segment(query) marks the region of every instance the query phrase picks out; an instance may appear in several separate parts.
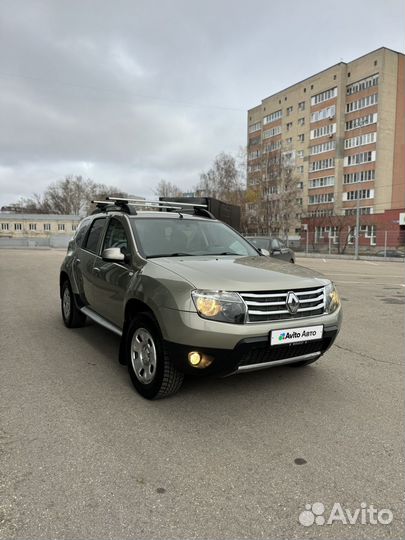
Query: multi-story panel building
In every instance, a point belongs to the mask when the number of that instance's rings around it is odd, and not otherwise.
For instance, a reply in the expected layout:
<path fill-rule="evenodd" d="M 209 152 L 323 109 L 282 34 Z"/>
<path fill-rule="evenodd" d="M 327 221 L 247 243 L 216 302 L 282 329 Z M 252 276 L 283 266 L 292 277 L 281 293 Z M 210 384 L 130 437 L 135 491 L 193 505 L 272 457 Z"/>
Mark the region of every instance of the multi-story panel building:
<path fill-rule="evenodd" d="M 262 153 L 279 149 L 290 152 L 294 160 L 298 185 L 302 187 L 302 217 L 314 219 L 329 215 L 350 215 L 356 212 L 359 205 L 361 215 L 373 215 L 374 223 L 378 225 L 379 219 L 386 223 L 387 219 L 381 216 L 390 211 L 390 221 L 398 221 L 400 213 L 405 210 L 405 55 L 383 47 L 347 63 L 341 62 L 262 100 L 261 104 L 248 111 L 248 169 L 247 180 L 248 188 L 256 186 L 263 174 Z M 300 222 L 294 227 L 299 230 Z"/>

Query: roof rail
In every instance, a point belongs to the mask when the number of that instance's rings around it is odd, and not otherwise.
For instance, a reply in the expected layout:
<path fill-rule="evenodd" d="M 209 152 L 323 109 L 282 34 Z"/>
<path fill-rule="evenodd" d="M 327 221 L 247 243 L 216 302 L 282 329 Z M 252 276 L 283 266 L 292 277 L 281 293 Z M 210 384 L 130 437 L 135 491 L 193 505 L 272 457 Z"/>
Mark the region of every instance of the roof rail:
<path fill-rule="evenodd" d="M 106 197 L 107 201 L 121 202 L 125 204 L 140 203 L 138 204 L 145 203 L 152 204 L 157 207 L 163 205 L 167 205 L 170 207 L 174 206 L 183 208 L 184 207 L 188 207 L 193 208 L 197 207 L 202 208 L 207 208 L 207 205 L 201 204 L 188 203 L 184 203 L 179 201 L 155 201 L 139 199 L 135 199 L 114 197 Z"/>
<path fill-rule="evenodd" d="M 135 199 L 116 197 L 106 197 L 104 201 L 98 200 L 91 201 L 98 208 L 92 214 L 103 212 L 122 211 L 133 216 L 137 214 L 137 208 L 140 209 L 158 208 L 160 210 L 164 209 L 168 211 L 174 211 L 179 213 L 181 218 L 183 217 L 182 212 L 188 213 L 193 212 L 195 215 L 212 219 L 216 219 L 214 215 L 207 210 L 207 205 L 201 204 L 185 203 L 178 201 L 155 201 L 139 199 Z"/>

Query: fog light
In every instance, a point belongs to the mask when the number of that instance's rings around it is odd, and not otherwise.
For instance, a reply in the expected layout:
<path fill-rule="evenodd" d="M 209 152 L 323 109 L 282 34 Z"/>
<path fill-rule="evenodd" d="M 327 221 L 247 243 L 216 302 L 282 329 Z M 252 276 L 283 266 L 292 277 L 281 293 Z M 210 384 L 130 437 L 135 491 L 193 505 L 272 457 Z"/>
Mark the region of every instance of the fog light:
<path fill-rule="evenodd" d="M 210 366 L 214 359 L 212 356 L 207 356 L 209 355 L 202 354 L 196 351 L 191 351 L 193 352 L 188 353 L 188 359 L 190 364 L 194 367 L 200 369 L 206 368 Z"/>
<path fill-rule="evenodd" d="M 191 365 L 195 367 L 197 367 L 200 363 L 202 359 L 202 358 L 201 354 L 195 351 L 188 353 L 188 359 Z"/>

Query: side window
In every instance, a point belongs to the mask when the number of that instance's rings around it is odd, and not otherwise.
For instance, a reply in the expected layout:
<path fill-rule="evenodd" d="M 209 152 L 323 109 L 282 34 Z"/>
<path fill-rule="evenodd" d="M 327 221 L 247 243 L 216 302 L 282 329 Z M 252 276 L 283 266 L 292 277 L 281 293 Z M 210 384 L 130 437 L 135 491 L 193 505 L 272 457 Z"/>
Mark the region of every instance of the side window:
<path fill-rule="evenodd" d="M 78 227 L 74 236 L 74 239 L 76 243 L 80 248 L 82 244 L 88 230 L 91 223 L 91 219 L 85 219 L 83 220 L 82 220 L 78 226 Z"/>
<path fill-rule="evenodd" d="M 123 253 L 128 254 L 129 250 L 128 238 L 123 225 L 119 220 L 112 218 L 108 226 L 104 241 L 103 248 L 104 249 L 113 247 L 117 247 L 121 249 Z"/>
<path fill-rule="evenodd" d="M 279 243 L 277 239 L 272 239 L 271 242 L 271 249 L 274 250 L 279 250 L 280 248 Z"/>
<path fill-rule="evenodd" d="M 94 220 L 90 228 L 90 230 L 84 245 L 82 247 L 94 253 L 97 253 L 97 248 L 101 234 L 105 224 L 106 218 L 101 218 Z"/>

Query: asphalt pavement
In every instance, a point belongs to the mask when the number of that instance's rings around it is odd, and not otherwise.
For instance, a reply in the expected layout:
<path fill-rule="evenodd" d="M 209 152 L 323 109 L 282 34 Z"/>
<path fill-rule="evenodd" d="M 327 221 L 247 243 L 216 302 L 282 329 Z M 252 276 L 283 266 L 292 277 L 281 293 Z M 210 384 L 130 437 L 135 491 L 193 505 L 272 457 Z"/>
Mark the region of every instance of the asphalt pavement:
<path fill-rule="evenodd" d="M 0 538 L 77 539 L 122 538 L 217 538 L 335 538 L 404 538 L 403 513 L 403 379 L 405 279 L 403 263 L 304 258 L 296 262 L 323 272 L 335 281 L 343 298 L 344 326 L 334 346 L 318 363 L 303 369 L 279 368 L 226 378 L 187 381 L 180 392 L 169 399 L 149 403 L 134 392 L 125 367 L 117 363 L 119 338 L 94 324 L 70 331 L 61 322 L 57 272 L 64 255 L 63 251 L 0 250 Z M 352 513 L 374 507 L 392 512 L 391 523 L 344 523 L 345 518 L 326 523 L 335 504 Z M 317 523 L 308 525 L 317 513 Z"/>

